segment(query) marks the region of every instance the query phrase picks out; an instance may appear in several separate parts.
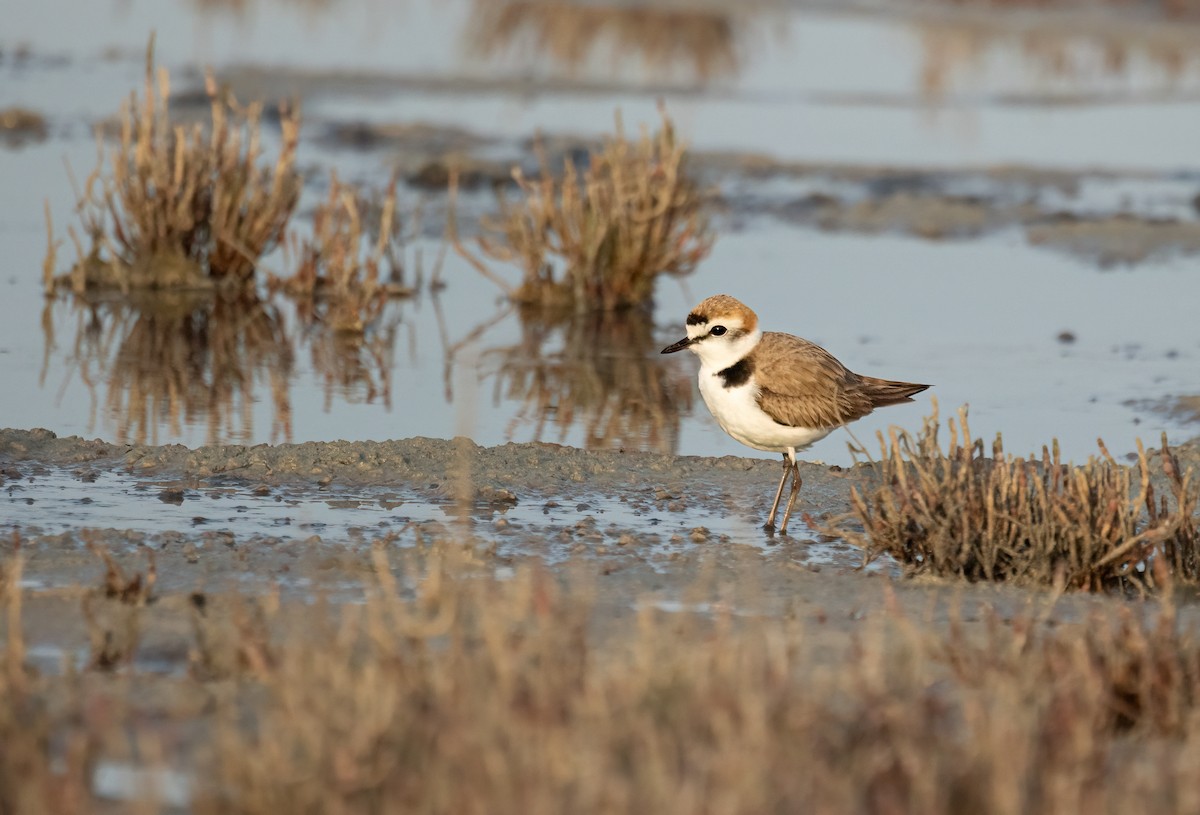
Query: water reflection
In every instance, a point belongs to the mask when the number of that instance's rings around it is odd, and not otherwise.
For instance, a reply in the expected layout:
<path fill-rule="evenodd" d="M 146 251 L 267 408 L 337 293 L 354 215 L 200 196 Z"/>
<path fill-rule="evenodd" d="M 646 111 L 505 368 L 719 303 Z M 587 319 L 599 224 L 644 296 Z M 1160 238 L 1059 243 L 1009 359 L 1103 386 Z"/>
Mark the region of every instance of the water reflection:
<path fill-rule="evenodd" d="M 70 394 L 72 383 L 82 383 L 90 400 L 87 429 L 118 443 L 163 444 L 193 438 L 198 431 L 206 444 L 293 441 L 293 410 L 319 404 L 335 417 L 348 405 L 370 404 L 392 414 L 394 394 L 403 393 L 406 407 L 397 420 L 399 433 L 413 433 L 408 421 L 442 413 L 455 397 L 448 389 L 458 348 L 473 346 L 479 368 L 469 373 L 491 383 L 494 403 L 507 418 L 507 439 L 567 442 L 591 448 L 676 452 L 682 419 L 693 409 L 694 385 L 688 367 L 660 357 L 650 316 L 642 311 L 584 315 L 506 310 L 471 331 L 452 348 L 442 325 L 448 391 L 430 390 L 396 383 L 396 374 L 437 363 L 415 358 L 418 327 L 406 309 L 415 301 L 391 302 L 363 333 L 338 331 L 311 316 L 303 302 L 281 297 L 263 301 L 251 295 L 200 293 L 136 293 L 127 297 L 63 296 L 47 302 L 43 316 L 45 351 L 41 384 Z M 517 338 L 511 344 L 487 343 L 492 332 Z M 310 362 L 312 379 L 302 376 L 302 358 Z M 397 360 L 398 351 L 407 347 L 413 359 Z"/>
<path fill-rule="evenodd" d="M 392 377 L 397 337 L 402 322 L 399 310 L 385 307 L 385 312 L 363 333 L 328 330 L 323 330 L 319 323 L 310 325 L 306 332 L 313 368 L 320 380 L 323 393 L 323 406 L 326 413 L 333 410 L 336 396 L 351 404 L 368 404 L 379 403 L 388 411 L 392 406 Z"/>
<path fill-rule="evenodd" d="M 272 408 L 271 440 L 289 440 L 292 432 L 289 387 L 295 357 L 284 319 L 276 307 L 245 294 L 179 293 L 145 292 L 118 299 L 71 296 L 67 298 L 74 321 L 74 341 L 66 357 L 68 376 L 75 375 L 86 385 L 92 401 L 89 426 L 95 426 L 98 406 L 117 443 L 160 443 L 182 437 L 185 427 L 204 427 L 207 443 L 254 440 L 253 405 L 262 392 L 267 394 Z M 42 376 L 43 385 L 56 344 L 55 301 L 47 301 L 43 319 L 46 353 Z"/>
<path fill-rule="evenodd" d="M 1187 73 L 1195 69 L 1200 55 L 1200 44 L 1192 37 L 1184 37 L 1164 26 L 1142 28 L 1112 24 L 1088 30 L 1062 24 L 1037 27 L 1014 27 L 986 21 L 922 22 L 916 27 L 923 54 L 919 86 L 926 99 L 937 103 L 954 90 L 955 82 L 980 73 L 990 60 L 1018 55 L 1020 63 L 1044 82 L 1064 82 L 1064 90 L 1076 89 L 1079 83 L 1107 79 L 1124 80 L 1136 65 L 1149 66 L 1165 86 L 1177 82 Z M 1122 83 L 1110 86 L 1117 92 L 1128 93 L 1128 86 Z"/>
<path fill-rule="evenodd" d="M 482 355 L 484 376 L 494 377 L 493 400 L 497 404 L 506 399 L 519 406 L 506 432 L 510 440 L 564 441 L 572 428 L 583 430 L 582 445 L 588 449 L 626 449 L 676 453 L 682 417 L 691 411 L 694 389 L 691 376 L 682 366 L 662 363 L 649 314 L 634 311 L 583 314 L 528 311 L 520 312 L 521 341 L 510 346 L 488 348 Z"/>

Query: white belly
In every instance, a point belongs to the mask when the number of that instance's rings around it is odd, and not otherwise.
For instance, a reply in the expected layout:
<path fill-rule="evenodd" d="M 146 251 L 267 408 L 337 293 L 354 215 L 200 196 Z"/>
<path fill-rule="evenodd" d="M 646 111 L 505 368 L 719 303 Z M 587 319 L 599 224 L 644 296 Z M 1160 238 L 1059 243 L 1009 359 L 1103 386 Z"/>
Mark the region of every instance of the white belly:
<path fill-rule="evenodd" d="M 831 433 L 834 428 L 791 427 L 777 423 L 757 405 L 758 389 L 751 380 L 740 387 L 724 388 L 722 378 L 702 368 L 699 375 L 699 389 L 708 408 L 725 432 L 741 443 L 759 450 L 784 453 L 789 449 L 802 450 Z"/>

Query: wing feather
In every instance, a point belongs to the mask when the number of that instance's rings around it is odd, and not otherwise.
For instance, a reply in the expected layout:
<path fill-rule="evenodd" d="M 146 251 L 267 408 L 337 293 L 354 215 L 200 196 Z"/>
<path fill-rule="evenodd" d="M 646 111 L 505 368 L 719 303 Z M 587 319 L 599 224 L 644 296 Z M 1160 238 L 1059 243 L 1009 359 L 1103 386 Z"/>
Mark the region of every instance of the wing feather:
<path fill-rule="evenodd" d="M 777 332 L 767 332 L 755 350 L 755 380 L 760 389 L 758 404 L 773 419 L 783 425 L 816 428 L 836 427 L 863 417 L 878 407 L 912 401 L 911 396 L 924 390 L 929 386 L 862 376 L 851 371 L 821 347 L 804 339 Z"/>

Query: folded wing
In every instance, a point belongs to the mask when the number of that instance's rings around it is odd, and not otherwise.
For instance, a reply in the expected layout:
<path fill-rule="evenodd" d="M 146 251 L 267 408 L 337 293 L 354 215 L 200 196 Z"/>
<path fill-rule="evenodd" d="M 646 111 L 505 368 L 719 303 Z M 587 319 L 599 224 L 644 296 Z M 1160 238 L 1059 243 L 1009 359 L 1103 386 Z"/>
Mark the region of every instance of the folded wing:
<path fill-rule="evenodd" d="M 913 401 L 912 396 L 927 389 L 928 385 L 887 380 L 864 376 L 852 372 L 821 347 L 800 338 L 776 332 L 766 332 L 755 352 L 755 381 L 760 387 L 759 406 L 778 423 L 789 426 L 817 428 L 836 427 L 865 416 L 876 408 Z"/>

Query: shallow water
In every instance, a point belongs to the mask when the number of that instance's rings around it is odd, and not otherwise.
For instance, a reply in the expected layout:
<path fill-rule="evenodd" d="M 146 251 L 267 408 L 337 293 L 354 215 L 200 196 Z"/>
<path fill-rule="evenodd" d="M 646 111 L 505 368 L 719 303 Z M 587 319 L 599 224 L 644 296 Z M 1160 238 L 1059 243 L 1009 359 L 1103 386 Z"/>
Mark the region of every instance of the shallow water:
<path fill-rule="evenodd" d="M 745 545 L 770 553 L 787 539 L 803 544 L 793 552 L 797 563 L 855 568 L 861 564 L 861 553 L 842 542 L 821 541 L 798 515 L 791 524 L 788 538 L 767 536 L 760 528 L 759 506 L 730 513 L 698 501 L 678 508 L 654 499 L 653 490 L 613 495 L 584 493 L 569 500 L 537 500 L 494 506 L 477 504 L 464 508 L 452 502 L 439 502 L 405 489 L 340 487 L 334 491 L 295 486 L 266 488 L 236 482 L 210 483 L 195 487 L 107 471 L 78 472 L 59 468 L 35 467 L 12 473 L 0 491 L 0 534 L 56 535 L 98 528 L 126 530 L 153 547 L 156 536 L 190 530 L 197 549 L 255 539 L 288 542 L 319 540 L 327 544 L 353 546 L 382 540 L 405 546 L 452 535 L 489 544 L 502 559 L 532 554 L 551 564 L 579 555 L 616 555 L 626 547 L 651 565 L 667 562 L 673 553 L 717 543 Z M 353 580 L 344 586 L 321 585 L 324 590 L 360 595 L 362 587 Z M 291 588 L 312 586 L 309 577 L 272 575 L 271 580 L 296 583 Z M 890 570 L 894 564 L 885 558 L 871 568 Z M 47 589 L 39 578 L 32 578 L 26 588 Z"/>
<path fill-rule="evenodd" d="M 288 69 L 371 74 L 338 93 L 312 91 L 304 106 L 311 133 L 334 121 L 421 122 L 466 128 L 510 147 L 533 132 L 607 133 L 618 105 L 628 122 L 653 121 L 656 99 L 665 98 L 680 130 L 696 147 L 816 162 L 956 167 L 1014 162 L 1059 168 L 1144 168 L 1156 176 L 1116 181 L 1080 174 L 1078 189 L 1045 207 L 1080 212 L 1129 210 L 1148 217 L 1192 217 L 1194 140 L 1200 109 L 1189 103 L 1200 87 L 1195 54 L 1127 37 L 1128 59 L 1117 69 L 1094 60 L 1108 34 L 1079 30 L 1032 42 L 1028 33 L 899 17 L 818 13 L 785 7 L 737 19 L 736 68 L 703 83 L 683 69 L 662 72 L 597 56 L 569 71 L 548 57 L 483 56 L 470 40 L 471 4 L 343 4 L 332 18 L 265 0 L 238 16 L 146 1 L 69 7 L 75 25 L 63 30 L 64 3 L 26 4 L 6 26 L 0 48 L 28 43 L 32 58 L 0 61 L 9 103 L 30 105 L 50 117 L 51 139 L 0 154 L 0 370 L 0 424 L 132 441 L 202 443 L 468 435 L 481 444 L 537 439 L 709 455 L 755 455 L 721 434 L 694 393 L 694 361 L 655 353 L 677 336 L 686 310 L 706 294 L 728 290 L 758 309 L 764 326 L 813 338 L 862 373 L 934 383 L 944 414 L 968 402 L 977 436 L 1003 430 L 1008 450 L 1023 454 L 1058 436 L 1067 458 L 1084 459 L 1101 436 L 1119 456 L 1168 429 L 1179 440 L 1196 428 L 1134 406 L 1193 390 L 1200 335 L 1194 313 L 1200 286 L 1187 261 L 1165 257 L 1128 270 L 1100 271 L 1087 260 L 1029 245 L 1015 232 L 947 243 L 884 235 L 830 234 L 759 216 L 722 230 L 712 257 L 683 285 L 661 286 L 650 330 L 604 328 L 594 332 L 524 325 L 512 314 L 487 327 L 500 310 L 497 292 L 451 256 L 442 296 L 395 304 L 374 345 L 340 350 L 300 325 L 284 304 L 277 304 L 287 349 L 244 364 L 229 402 L 132 403 L 141 380 L 117 362 L 139 348 L 128 339 L 137 319 L 58 304 L 41 314 L 40 267 L 45 245 L 41 198 L 47 197 L 61 235 L 72 201 L 63 158 L 83 176 L 95 157 L 88 125 L 113 111 L 138 82 L 147 32 L 157 31 L 159 57 L 185 89 L 184 70 L 200 64 L 268 66 L 286 81 Z M 308 138 L 301 159 L 351 178 L 377 180 L 387 174 L 385 154 L 332 149 Z M 915 430 L 929 403 L 884 410 L 853 427 L 862 442 L 893 423 Z M 746 195 L 786 200 L 803 192 L 784 180 L 745 181 Z M 840 431 L 807 455 L 834 463 L 850 462 Z M 641 413 L 627 416 L 629 401 L 647 382 L 660 390 Z M 202 382 L 214 373 L 202 365 L 187 375 Z M 586 388 L 607 382 L 607 402 Z"/>

